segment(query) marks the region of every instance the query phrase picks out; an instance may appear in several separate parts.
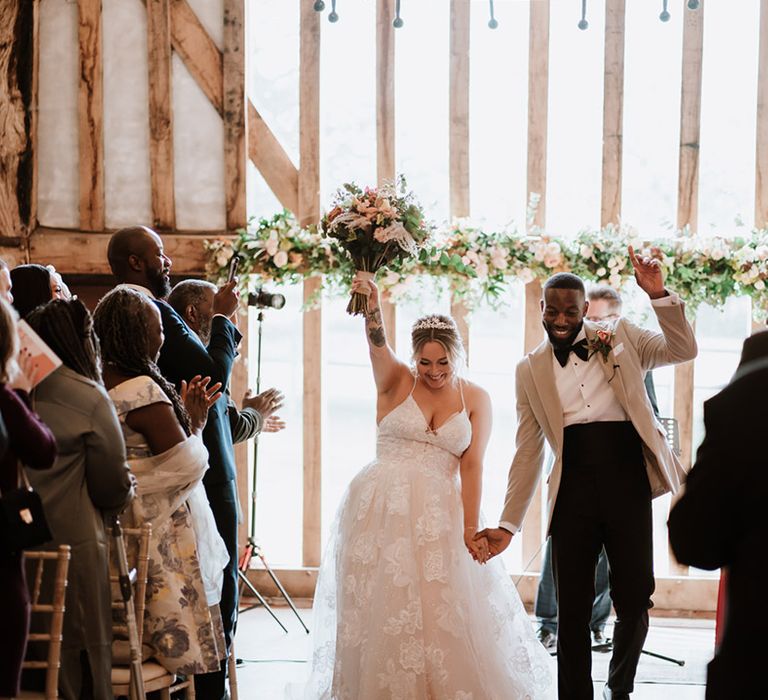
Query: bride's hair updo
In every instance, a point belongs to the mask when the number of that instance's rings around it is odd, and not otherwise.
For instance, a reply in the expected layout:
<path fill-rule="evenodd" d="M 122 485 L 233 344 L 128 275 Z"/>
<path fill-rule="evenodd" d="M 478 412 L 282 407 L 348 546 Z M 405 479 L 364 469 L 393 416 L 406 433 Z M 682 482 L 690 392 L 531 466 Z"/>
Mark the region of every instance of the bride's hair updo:
<path fill-rule="evenodd" d="M 433 314 L 419 318 L 413 326 L 411 335 L 412 341 L 412 359 L 415 364 L 426 342 L 437 342 L 444 348 L 454 377 L 460 376 L 466 364 L 466 356 L 462 340 L 455 322 L 451 317 L 438 314 Z"/>

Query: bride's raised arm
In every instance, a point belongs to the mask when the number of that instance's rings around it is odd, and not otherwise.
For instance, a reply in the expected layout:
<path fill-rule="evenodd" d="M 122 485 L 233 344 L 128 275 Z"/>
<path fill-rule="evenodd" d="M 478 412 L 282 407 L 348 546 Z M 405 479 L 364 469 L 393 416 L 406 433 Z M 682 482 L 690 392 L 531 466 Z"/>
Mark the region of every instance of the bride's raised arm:
<path fill-rule="evenodd" d="M 380 306 L 380 298 L 378 289 L 373 280 L 364 279 L 356 276 L 352 284 L 352 291 L 368 295 L 368 311 L 365 316 L 365 332 L 369 348 L 374 377 L 378 394 L 384 394 L 396 389 L 404 373 L 408 372 L 407 366 L 398 359 L 388 343 L 386 332 Z"/>

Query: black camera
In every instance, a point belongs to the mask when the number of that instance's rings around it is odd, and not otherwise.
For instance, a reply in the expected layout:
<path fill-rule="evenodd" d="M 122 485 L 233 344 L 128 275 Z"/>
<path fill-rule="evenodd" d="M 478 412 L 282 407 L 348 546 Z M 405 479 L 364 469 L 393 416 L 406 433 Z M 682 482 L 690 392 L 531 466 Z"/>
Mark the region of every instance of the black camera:
<path fill-rule="evenodd" d="M 286 302 L 285 296 L 281 294 L 268 292 L 259 287 L 255 292 L 248 293 L 248 306 L 253 306 L 259 308 L 268 308 L 279 309 L 283 308 Z"/>

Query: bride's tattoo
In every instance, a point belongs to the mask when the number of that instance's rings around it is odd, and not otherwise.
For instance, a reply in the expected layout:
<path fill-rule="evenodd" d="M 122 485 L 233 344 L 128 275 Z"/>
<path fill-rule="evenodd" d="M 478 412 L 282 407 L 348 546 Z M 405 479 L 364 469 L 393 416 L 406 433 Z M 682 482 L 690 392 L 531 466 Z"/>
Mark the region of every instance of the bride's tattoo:
<path fill-rule="evenodd" d="M 368 336 L 372 344 L 377 347 L 383 347 L 386 341 L 383 327 L 379 326 L 380 327 L 372 327 L 368 329 Z"/>
<path fill-rule="evenodd" d="M 383 323 L 382 317 L 380 309 L 376 308 L 369 311 L 366 316 L 367 320 L 370 324 L 381 326 Z"/>

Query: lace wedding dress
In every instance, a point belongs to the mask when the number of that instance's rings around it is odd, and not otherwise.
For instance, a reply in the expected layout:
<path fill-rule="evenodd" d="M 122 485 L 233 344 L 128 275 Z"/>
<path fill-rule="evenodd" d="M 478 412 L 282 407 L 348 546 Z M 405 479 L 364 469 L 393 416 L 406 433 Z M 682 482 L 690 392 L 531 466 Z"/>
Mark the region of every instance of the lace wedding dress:
<path fill-rule="evenodd" d="M 516 590 L 498 557 L 482 567 L 472 560 L 463 543 L 463 516 L 458 472 L 459 458 L 471 441 L 471 424 L 464 409 L 434 431 L 430 429 L 412 394 L 382 420 L 378 428 L 377 457 L 353 479 L 341 504 L 320 573 L 314 602 L 313 651 L 311 675 L 302 695 L 308 700 L 533 700 L 554 697 L 553 662 L 538 640 Z"/>

